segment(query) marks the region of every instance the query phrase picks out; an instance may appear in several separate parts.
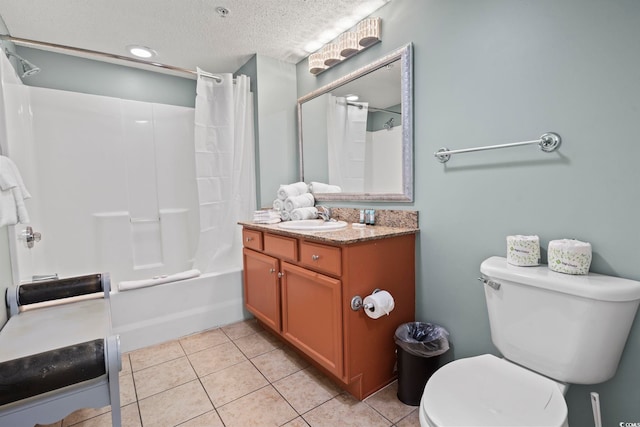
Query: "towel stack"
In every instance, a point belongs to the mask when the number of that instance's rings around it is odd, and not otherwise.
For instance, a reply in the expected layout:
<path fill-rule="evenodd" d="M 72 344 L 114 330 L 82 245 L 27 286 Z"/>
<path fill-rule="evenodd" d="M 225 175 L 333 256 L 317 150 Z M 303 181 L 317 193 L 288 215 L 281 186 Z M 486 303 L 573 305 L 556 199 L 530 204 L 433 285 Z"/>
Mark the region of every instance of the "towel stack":
<path fill-rule="evenodd" d="M 14 162 L 6 156 L 0 156 L 0 226 L 10 225 L 14 225 L 18 223 L 28 223 L 30 220 L 23 200 L 31 197 L 24 184 L 21 176 Z"/>
<path fill-rule="evenodd" d="M 273 203 L 273 208 L 279 212 L 280 216 L 283 221 L 309 219 L 314 219 L 318 217 L 318 213 L 315 207 L 315 200 L 313 196 L 309 191 L 307 184 L 303 182 L 296 182 L 296 183 L 285 185 L 281 185 L 277 193 L 277 198 Z"/>
<path fill-rule="evenodd" d="M 253 218 L 253 223 L 272 224 L 277 223 L 281 221 L 281 217 L 279 212 L 275 210 L 271 209 L 264 210 L 258 210 L 254 211 Z"/>

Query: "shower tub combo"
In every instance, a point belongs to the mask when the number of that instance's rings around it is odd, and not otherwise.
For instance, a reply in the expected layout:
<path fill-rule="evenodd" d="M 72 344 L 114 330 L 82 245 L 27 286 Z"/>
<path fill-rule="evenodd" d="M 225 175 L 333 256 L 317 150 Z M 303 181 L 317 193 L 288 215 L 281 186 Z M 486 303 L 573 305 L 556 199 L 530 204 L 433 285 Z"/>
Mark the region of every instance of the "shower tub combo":
<path fill-rule="evenodd" d="M 25 86 L 19 82 L 5 83 L 2 88 L 5 105 L 7 136 L 6 154 L 16 163 L 33 198 L 26 200 L 33 231 L 41 233 L 41 241 L 28 246 L 25 241 L 26 225 L 19 224 L 9 230 L 14 283 L 32 281 L 34 277 L 56 274 L 61 277 L 108 272 L 112 282 L 112 322 L 116 333 L 120 334 L 123 351 L 129 351 L 247 318 L 248 314 L 243 310 L 240 229 L 238 225 L 231 256 L 216 267 L 194 278 L 118 292 L 118 283 L 174 274 L 192 269 L 199 234 L 198 193 L 195 183 L 194 128 L 194 110 L 190 108 L 125 100 L 107 97 Z"/>

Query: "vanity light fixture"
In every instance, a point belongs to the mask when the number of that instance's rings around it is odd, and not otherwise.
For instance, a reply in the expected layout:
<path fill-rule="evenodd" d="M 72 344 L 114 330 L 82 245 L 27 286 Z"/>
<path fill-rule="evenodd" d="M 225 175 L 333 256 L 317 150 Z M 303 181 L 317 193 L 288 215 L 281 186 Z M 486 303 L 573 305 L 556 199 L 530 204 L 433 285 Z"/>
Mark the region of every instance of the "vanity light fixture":
<path fill-rule="evenodd" d="M 309 73 L 316 75 L 369 47 L 380 41 L 381 18 L 377 17 L 370 17 L 361 21 L 350 31 L 345 32 L 340 35 L 331 42 L 326 44 L 317 51 L 308 57 Z"/>
<path fill-rule="evenodd" d="M 127 50 L 133 55 L 140 58 L 150 58 L 155 56 L 158 54 L 152 49 L 144 46 L 136 45 L 128 45 Z"/>

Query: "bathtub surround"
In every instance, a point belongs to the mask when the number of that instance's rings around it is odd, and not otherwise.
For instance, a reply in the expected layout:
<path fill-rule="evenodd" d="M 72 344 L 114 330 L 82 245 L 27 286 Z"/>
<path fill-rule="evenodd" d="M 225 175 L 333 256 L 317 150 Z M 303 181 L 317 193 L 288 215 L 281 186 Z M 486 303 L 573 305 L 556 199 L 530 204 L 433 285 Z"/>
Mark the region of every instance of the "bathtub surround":
<path fill-rule="evenodd" d="M 13 282 L 30 281 L 33 275 L 55 273 L 62 277 L 109 270 L 113 282 L 112 309 L 114 331 L 120 335 L 123 349 L 131 350 L 247 318 L 242 306 L 239 241 L 237 249 L 233 249 L 233 235 L 227 244 L 230 248 L 224 258 L 218 258 L 217 271 L 204 271 L 201 277 L 118 293 L 116 285 L 121 282 L 148 280 L 156 276 L 171 276 L 191 269 L 198 239 L 198 193 L 195 180 L 194 112 L 192 108 L 158 104 L 28 86 L 13 78 L 12 70 L 3 66 L 2 93 L 3 118 L 7 123 L 1 149 L 19 166 L 26 184 L 33 197 L 27 201 L 34 230 L 42 233 L 43 239 L 30 250 L 19 238 L 24 226 L 10 227 L 8 238 L 12 253 Z M 228 212 L 239 212 L 238 206 L 248 201 L 239 199 L 238 185 L 234 187 L 235 203 Z M 225 160 L 226 171 L 235 171 L 236 175 L 243 173 Z M 235 229 L 236 216 L 226 228 Z M 249 183 L 254 181 L 252 173 L 245 173 Z"/>

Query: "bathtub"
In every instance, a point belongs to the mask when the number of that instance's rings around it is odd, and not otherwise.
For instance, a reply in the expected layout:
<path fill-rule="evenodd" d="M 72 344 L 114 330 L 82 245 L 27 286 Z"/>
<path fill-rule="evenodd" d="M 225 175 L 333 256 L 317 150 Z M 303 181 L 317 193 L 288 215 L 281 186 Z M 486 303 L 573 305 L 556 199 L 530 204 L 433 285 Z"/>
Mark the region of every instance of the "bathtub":
<path fill-rule="evenodd" d="M 208 273 L 195 278 L 148 287 L 111 293 L 111 302 L 112 324 L 115 333 L 120 335 L 122 352 L 127 352 L 178 338 L 205 330 L 237 322 L 252 317 L 244 310 L 242 280 L 242 267 L 237 267 L 222 272 Z"/>

